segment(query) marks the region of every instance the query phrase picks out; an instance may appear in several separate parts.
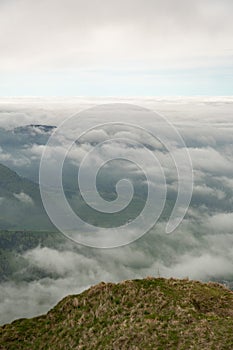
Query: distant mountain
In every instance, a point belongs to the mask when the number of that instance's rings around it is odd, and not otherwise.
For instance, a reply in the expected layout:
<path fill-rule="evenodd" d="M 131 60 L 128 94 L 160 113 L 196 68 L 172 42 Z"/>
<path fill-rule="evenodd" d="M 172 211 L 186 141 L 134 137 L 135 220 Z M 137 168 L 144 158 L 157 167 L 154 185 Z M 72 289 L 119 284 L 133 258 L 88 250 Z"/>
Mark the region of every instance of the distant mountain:
<path fill-rule="evenodd" d="M 30 124 L 28 125 L 22 126 L 14 128 L 14 133 L 26 133 L 28 134 L 33 131 L 36 132 L 50 133 L 57 127 L 55 126 L 48 125 L 36 124 Z"/>
<path fill-rule="evenodd" d="M 117 284 L 103 282 L 79 295 L 67 296 L 45 315 L 29 319 L 20 319 L 0 328 L 0 346 L 1 350 L 10 349 L 92 349 L 162 349 L 233 349 L 233 293 L 221 285 L 214 283 L 205 284 L 196 281 L 156 278 L 149 278 L 141 280 L 127 281 Z"/>
<path fill-rule="evenodd" d="M 31 197 L 35 200 L 38 201 L 39 197 L 39 189 L 38 185 L 27 179 L 19 176 L 16 172 L 1 164 L 0 165 L 0 195 L 6 196 L 9 198 L 13 198 L 15 193 L 19 193 L 18 194 L 22 192 L 25 193 Z"/>
<path fill-rule="evenodd" d="M 53 227 L 43 207 L 39 189 L 39 185 L 27 179 L 22 177 L 4 165 L 0 164 L 0 229 L 50 229 Z"/>
<path fill-rule="evenodd" d="M 42 145 L 46 144 L 49 138 L 52 133 L 56 128 L 56 126 L 46 125 L 35 124 L 32 124 L 28 125 L 17 127 L 12 131 L 14 137 L 15 137 L 19 144 L 35 144 Z"/>
<path fill-rule="evenodd" d="M 1 164 L 0 165 L 0 229 L 25 230 L 54 230 L 54 227 L 48 218 L 42 203 L 40 194 L 39 185 L 23 177 L 19 176 L 16 172 Z M 74 211 L 85 221 L 93 225 L 101 227 L 106 227 L 119 226 L 128 220 L 136 217 L 141 211 L 145 203 L 143 198 L 138 195 L 135 200 L 131 202 L 125 211 L 111 214 L 107 213 L 100 213 L 91 208 L 87 205 L 77 189 L 72 185 L 70 190 L 64 190 L 68 201 Z M 106 188 L 106 192 L 100 191 L 105 197 L 111 200 L 115 199 L 115 195 L 110 189 Z M 76 174 L 74 174 L 72 178 L 76 179 Z"/>

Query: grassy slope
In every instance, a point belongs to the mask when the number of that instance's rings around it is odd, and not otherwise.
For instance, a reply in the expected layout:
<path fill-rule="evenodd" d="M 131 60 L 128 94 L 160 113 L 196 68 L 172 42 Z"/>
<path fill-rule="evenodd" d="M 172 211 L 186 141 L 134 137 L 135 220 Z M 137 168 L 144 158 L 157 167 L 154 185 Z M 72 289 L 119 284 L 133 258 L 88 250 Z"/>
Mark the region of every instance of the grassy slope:
<path fill-rule="evenodd" d="M 214 283 L 205 284 L 195 281 L 157 278 L 148 278 L 143 280 L 126 281 L 118 284 L 102 283 L 86 291 L 79 295 L 69 296 L 64 299 L 46 315 L 30 319 L 21 319 L 0 328 L 0 349 L 121 349 L 233 349 L 233 293 L 222 286 Z"/>

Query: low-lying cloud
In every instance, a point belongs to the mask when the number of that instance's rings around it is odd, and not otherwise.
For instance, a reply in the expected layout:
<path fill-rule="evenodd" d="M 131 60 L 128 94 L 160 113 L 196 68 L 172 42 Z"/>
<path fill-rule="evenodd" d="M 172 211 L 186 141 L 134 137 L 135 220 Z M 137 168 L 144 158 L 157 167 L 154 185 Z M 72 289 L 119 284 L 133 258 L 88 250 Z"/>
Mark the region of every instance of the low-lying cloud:
<path fill-rule="evenodd" d="M 0 304 L 1 323 L 7 322 L 19 317 L 31 316 L 45 312 L 65 295 L 79 292 L 101 281 L 119 281 L 123 279 L 140 278 L 148 275 L 170 277 L 187 277 L 196 279 L 221 281 L 232 286 L 233 280 L 233 216 L 232 212 L 233 184 L 232 147 L 233 139 L 232 98 L 217 98 L 164 100 L 150 98 L 143 100 L 132 99 L 127 102 L 140 104 L 160 111 L 177 127 L 184 139 L 192 160 L 194 173 L 194 185 L 192 201 L 185 219 L 177 230 L 169 236 L 164 233 L 166 214 L 153 230 L 132 244 L 124 247 L 108 250 L 102 250 L 86 248 L 70 243 L 57 249 L 49 247 L 39 247 L 23 252 L 20 256 L 25 262 L 25 271 L 21 271 L 21 279 L 5 281 L 0 284 L 1 299 Z M 75 99 L 72 101 L 52 102 L 45 105 L 39 100 L 36 107 L 31 101 L 12 105 L 8 102 L 0 103 L 0 118 L 1 136 L 0 161 L 24 176 L 34 180 L 38 180 L 39 161 L 50 133 L 35 132 L 28 137 L 24 130 L 15 137 L 12 132 L 15 127 L 36 124 L 57 125 L 69 115 L 87 106 L 92 106 L 96 101 Z M 138 155 L 145 158 L 146 170 L 155 176 L 158 170 L 147 160 L 143 147 L 150 145 L 150 151 L 160 160 L 166 175 L 168 194 L 168 213 L 177 195 L 177 173 L 169 154 L 157 140 L 153 143 L 141 133 L 135 133 L 132 129 L 116 130 L 102 127 L 85 135 L 73 146 L 68 155 L 65 173 L 68 178 L 66 185 L 70 185 L 69 189 L 74 189 L 76 185 L 76 170 L 82 159 L 99 142 L 103 142 L 111 136 L 121 137 L 129 141 L 122 143 L 114 142 L 104 145 L 96 156 L 102 160 L 103 154 L 115 157 L 124 151 L 136 160 Z M 106 166 L 99 174 L 99 188 L 114 192 L 114 181 L 120 178 L 123 173 L 132 178 L 138 189 L 146 183 L 139 170 L 131 164 Z M 32 204 L 31 198 L 22 192 L 14 195 L 15 199 L 22 202 L 24 206 Z M 37 269 L 42 273 L 29 282 L 22 275 L 28 276 L 30 269 Z M 51 159 L 59 157 L 62 150 L 58 146 L 51 150 Z M 131 147 L 130 140 L 136 138 L 137 142 L 141 142 L 141 147 Z M 1 193 L 0 200 L 1 209 L 8 200 Z M 87 173 L 97 159 L 93 156 L 88 164 Z M 23 118 L 18 118 L 19 109 Z M 118 102 L 110 98 L 110 102 Z"/>

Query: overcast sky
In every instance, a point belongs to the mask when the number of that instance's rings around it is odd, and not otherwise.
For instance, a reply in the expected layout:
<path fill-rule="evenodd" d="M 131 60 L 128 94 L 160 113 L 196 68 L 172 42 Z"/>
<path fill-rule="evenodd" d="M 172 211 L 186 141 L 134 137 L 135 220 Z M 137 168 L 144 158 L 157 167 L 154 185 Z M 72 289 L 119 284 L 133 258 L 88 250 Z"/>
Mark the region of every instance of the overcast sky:
<path fill-rule="evenodd" d="M 231 95 L 233 88 L 233 24 L 232 20 L 233 6 L 232 0 L 100 0 L 81 0 L 44 0 L 40 1 L 24 0 L 0 0 L 0 96 L 43 95 L 51 96 L 58 95 L 80 95 L 93 96 L 122 95 Z"/>

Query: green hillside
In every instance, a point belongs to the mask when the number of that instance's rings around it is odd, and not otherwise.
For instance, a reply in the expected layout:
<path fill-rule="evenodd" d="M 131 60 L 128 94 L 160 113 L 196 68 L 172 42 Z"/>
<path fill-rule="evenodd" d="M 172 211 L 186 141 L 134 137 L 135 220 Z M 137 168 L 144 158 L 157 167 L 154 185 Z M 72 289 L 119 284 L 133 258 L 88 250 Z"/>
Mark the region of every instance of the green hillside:
<path fill-rule="evenodd" d="M 18 193 L 23 192 L 31 196 L 33 200 L 38 201 L 40 198 L 39 189 L 38 185 L 29 180 L 25 178 L 20 177 L 17 173 L 5 166 L 1 164 L 0 165 L 0 196 L 6 196 L 12 198 L 13 193 Z"/>
<path fill-rule="evenodd" d="M 10 229 L 11 230 L 55 230 L 49 219 L 43 207 L 40 194 L 39 185 L 27 179 L 20 176 L 15 172 L 4 165 L 0 164 L 0 230 Z"/>
<path fill-rule="evenodd" d="M 30 231 L 0 231 L 0 282 L 9 281 L 13 281 L 17 282 L 22 281 L 28 281 L 39 278 L 44 275 L 44 272 L 39 269 L 32 268 L 28 266 L 28 262 L 24 259 L 23 254 L 29 250 L 38 247 L 49 247 L 55 249 L 60 249 L 61 245 L 63 248 L 67 239 L 63 235 L 56 232 Z M 47 274 L 46 277 L 52 277 L 51 275 Z"/>
<path fill-rule="evenodd" d="M 80 294 L 66 297 L 45 315 L 31 319 L 21 319 L 0 328 L 0 349 L 96 349 L 180 349 L 233 349 L 233 293 L 221 285 L 214 283 L 205 284 L 196 281 L 156 278 L 148 278 L 143 280 L 126 281 L 118 284 L 108 283 L 101 283 Z"/>
<path fill-rule="evenodd" d="M 43 230 L 52 231 L 56 230 L 48 218 L 42 203 L 38 184 L 20 176 L 15 172 L 0 163 L 0 230 Z M 95 226 L 104 227 L 112 227 L 122 225 L 129 220 L 132 220 L 139 215 L 145 204 L 145 198 L 137 195 L 135 197 L 125 210 L 120 211 L 116 213 L 100 213 L 87 205 L 78 191 L 73 188 L 65 191 L 68 201 L 75 213 L 85 221 Z M 103 197 L 108 200 L 112 200 L 116 199 L 116 194 L 107 186 L 104 192 L 104 187 L 100 192 Z M 166 205 L 162 218 L 166 217 L 171 210 L 169 201 Z M 73 179 L 69 178 L 70 182 L 77 178 L 73 175 Z"/>

